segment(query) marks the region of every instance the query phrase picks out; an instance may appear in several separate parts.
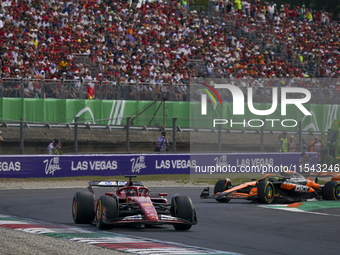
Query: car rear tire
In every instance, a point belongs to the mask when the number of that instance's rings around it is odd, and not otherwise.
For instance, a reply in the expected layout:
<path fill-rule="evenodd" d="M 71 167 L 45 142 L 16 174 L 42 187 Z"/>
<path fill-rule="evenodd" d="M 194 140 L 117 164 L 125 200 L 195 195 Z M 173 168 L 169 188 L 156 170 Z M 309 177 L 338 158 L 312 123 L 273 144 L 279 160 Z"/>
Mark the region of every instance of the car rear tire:
<path fill-rule="evenodd" d="M 274 198 L 275 190 L 274 186 L 271 182 L 267 181 L 260 181 L 257 185 L 258 201 L 259 203 L 264 204 L 269 204 L 273 202 Z"/>
<path fill-rule="evenodd" d="M 340 198 L 340 182 L 334 181 L 329 181 L 324 185 L 322 195 L 323 193 L 323 198 L 326 200 L 339 200 Z"/>
<path fill-rule="evenodd" d="M 87 192 L 76 192 L 78 193 L 74 194 L 72 206 L 72 213 L 73 221 L 77 224 L 89 224 L 93 221 L 95 217 L 94 206 L 95 197 L 93 193 Z"/>
<path fill-rule="evenodd" d="M 222 180 L 220 180 L 215 184 L 214 191 L 214 195 L 219 192 L 223 192 L 223 191 L 227 190 L 227 184 L 228 184 L 226 179 Z M 217 199 L 215 200 L 222 203 L 226 203 L 230 201 L 232 199 L 228 198 L 225 198 L 221 199 Z"/>
<path fill-rule="evenodd" d="M 104 220 L 118 218 L 118 210 L 117 199 L 114 197 L 103 195 L 98 199 L 96 207 L 96 226 L 100 229 L 109 229 L 113 227 L 113 225 L 104 223 Z"/>
<path fill-rule="evenodd" d="M 190 198 L 186 196 L 177 196 L 172 200 L 174 216 L 192 222 L 197 222 L 196 216 L 196 212 L 193 206 L 192 202 Z M 190 229 L 192 225 L 190 224 L 174 224 L 173 227 L 177 230 L 188 230 Z"/>

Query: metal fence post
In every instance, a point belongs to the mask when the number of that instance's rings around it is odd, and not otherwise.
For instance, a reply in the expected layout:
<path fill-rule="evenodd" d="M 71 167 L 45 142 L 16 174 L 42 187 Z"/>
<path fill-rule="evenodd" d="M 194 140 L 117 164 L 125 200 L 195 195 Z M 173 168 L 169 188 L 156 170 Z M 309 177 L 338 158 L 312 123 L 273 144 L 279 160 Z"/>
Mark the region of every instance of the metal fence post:
<path fill-rule="evenodd" d="M 264 125 L 262 125 L 261 128 L 260 144 L 260 151 L 263 151 L 264 149 L 264 144 L 263 146 L 264 138 Z M 262 120 L 263 122 L 265 121 L 263 120 Z"/>
<path fill-rule="evenodd" d="M 20 97 L 23 98 L 24 98 L 24 87 L 23 80 L 21 77 L 20 81 L 21 79 L 20 84 Z"/>
<path fill-rule="evenodd" d="M 45 91 L 46 93 L 45 89 L 45 85 L 44 81 L 41 85 L 41 98 L 45 98 Z"/>
<path fill-rule="evenodd" d="M 127 117 L 126 130 L 126 152 L 129 152 L 129 131 L 130 121 L 130 117 Z"/>
<path fill-rule="evenodd" d="M 128 91 L 127 90 L 128 88 L 126 84 L 124 84 L 123 87 L 123 99 L 126 100 L 127 99 L 127 95 Z"/>
<path fill-rule="evenodd" d="M 302 123 L 300 120 L 298 124 L 299 128 L 299 133 L 298 131 L 299 135 L 299 151 L 301 152 L 303 151 L 302 136 Z"/>
<path fill-rule="evenodd" d="M 135 93 L 135 100 L 138 101 L 139 99 L 138 100 L 139 96 L 139 92 L 136 87 L 136 85 L 134 85 L 135 87 L 135 91 L 134 89 Z"/>
<path fill-rule="evenodd" d="M 102 100 L 103 98 L 103 94 L 102 83 L 100 80 L 99 85 L 99 99 Z"/>
<path fill-rule="evenodd" d="M 185 101 L 190 102 L 190 93 L 191 95 L 190 90 L 191 92 L 190 84 L 188 84 L 187 87 L 187 99 L 186 97 L 187 100 Z"/>
<path fill-rule="evenodd" d="M 166 98 L 163 98 L 163 128 L 165 132 L 166 124 L 166 107 L 165 102 L 166 104 Z"/>
<path fill-rule="evenodd" d="M 170 101 L 174 101 L 173 98 L 173 86 L 171 86 L 170 93 Z"/>
<path fill-rule="evenodd" d="M 173 152 L 176 152 L 176 122 L 177 118 L 173 118 L 173 125 L 172 129 L 173 133 L 173 139 L 172 148 Z"/>
<path fill-rule="evenodd" d="M 3 82 L 2 80 L 0 87 L 0 96 L 2 99 L 3 95 L 4 81 Z"/>
<path fill-rule="evenodd" d="M 80 87 L 79 98 L 79 99 L 83 99 L 83 82 Z"/>
<path fill-rule="evenodd" d="M 118 84 L 116 88 L 117 90 L 117 100 L 120 100 L 121 98 L 121 86 Z"/>
<path fill-rule="evenodd" d="M 74 120 L 75 125 L 74 126 L 74 151 L 77 155 L 78 151 L 78 118 L 80 117 L 75 117 Z"/>
<path fill-rule="evenodd" d="M 62 79 L 61 90 L 61 99 L 64 99 L 64 79 Z"/>
<path fill-rule="evenodd" d="M 222 147 L 221 140 L 221 134 L 222 130 L 221 123 L 218 128 L 218 151 L 221 151 L 221 145 Z"/>
<path fill-rule="evenodd" d="M 24 153 L 24 143 L 23 130 L 24 126 L 23 128 L 23 117 L 21 117 L 20 120 L 20 154 L 23 155 Z"/>

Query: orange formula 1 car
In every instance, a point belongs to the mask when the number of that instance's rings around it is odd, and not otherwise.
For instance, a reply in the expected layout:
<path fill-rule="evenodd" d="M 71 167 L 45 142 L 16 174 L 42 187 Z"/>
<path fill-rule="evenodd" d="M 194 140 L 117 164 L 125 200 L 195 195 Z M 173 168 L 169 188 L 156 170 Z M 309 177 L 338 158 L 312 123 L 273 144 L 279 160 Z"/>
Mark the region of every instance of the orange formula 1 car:
<path fill-rule="evenodd" d="M 340 200 L 340 179 L 339 175 L 331 175 L 333 176 L 332 180 L 323 185 L 317 184 L 317 176 L 314 176 L 314 180 L 311 178 L 307 178 L 295 172 L 286 172 L 281 175 L 269 174 L 265 175 L 262 179 L 252 181 L 236 186 L 232 186 L 230 179 L 219 180 L 215 185 L 214 190 L 214 195 L 210 196 L 209 193 L 209 187 L 206 187 L 199 197 L 203 199 L 211 198 L 215 199 L 219 202 L 229 202 L 232 198 L 256 201 L 263 204 L 269 204 L 281 200 L 292 201 L 302 201 L 314 198 L 328 200 Z M 325 175 L 321 175 L 320 176 L 325 177 Z"/>
<path fill-rule="evenodd" d="M 116 225 L 134 225 L 139 227 L 147 225 L 157 225 L 170 224 L 177 230 L 187 230 L 197 223 L 196 211 L 190 198 L 186 196 L 181 196 L 177 194 L 173 196 L 170 203 L 164 196 L 167 196 L 167 193 L 160 193 L 155 197 L 150 195 L 150 190 L 140 182 L 132 181 L 133 176 L 128 175 L 129 181 L 125 182 L 109 182 L 105 181 L 95 182 L 89 182 L 88 192 L 78 192 L 73 196 L 72 211 L 73 221 L 78 224 L 87 224 L 94 223 L 100 229 L 112 228 Z M 92 187 L 101 187 L 112 188 L 114 192 L 107 192 L 99 197 L 95 197 Z"/>

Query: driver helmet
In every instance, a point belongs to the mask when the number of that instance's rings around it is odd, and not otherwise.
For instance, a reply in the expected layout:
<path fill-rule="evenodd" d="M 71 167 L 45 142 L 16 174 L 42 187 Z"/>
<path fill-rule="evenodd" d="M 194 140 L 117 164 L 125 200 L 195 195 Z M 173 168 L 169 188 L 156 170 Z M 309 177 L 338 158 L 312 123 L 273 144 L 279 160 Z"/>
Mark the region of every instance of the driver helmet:
<path fill-rule="evenodd" d="M 127 192 L 127 196 L 136 196 L 136 191 L 135 190 L 131 190 Z"/>

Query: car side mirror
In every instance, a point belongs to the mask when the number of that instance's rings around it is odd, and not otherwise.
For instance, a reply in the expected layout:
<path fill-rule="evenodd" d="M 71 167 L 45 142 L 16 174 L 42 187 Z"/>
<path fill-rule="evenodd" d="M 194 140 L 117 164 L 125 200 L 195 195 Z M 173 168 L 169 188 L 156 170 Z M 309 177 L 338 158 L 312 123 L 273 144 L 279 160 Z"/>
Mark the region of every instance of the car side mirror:
<path fill-rule="evenodd" d="M 157 195 L 162 196 L 167 196 L 167 193 L 160 193 Z"/>

